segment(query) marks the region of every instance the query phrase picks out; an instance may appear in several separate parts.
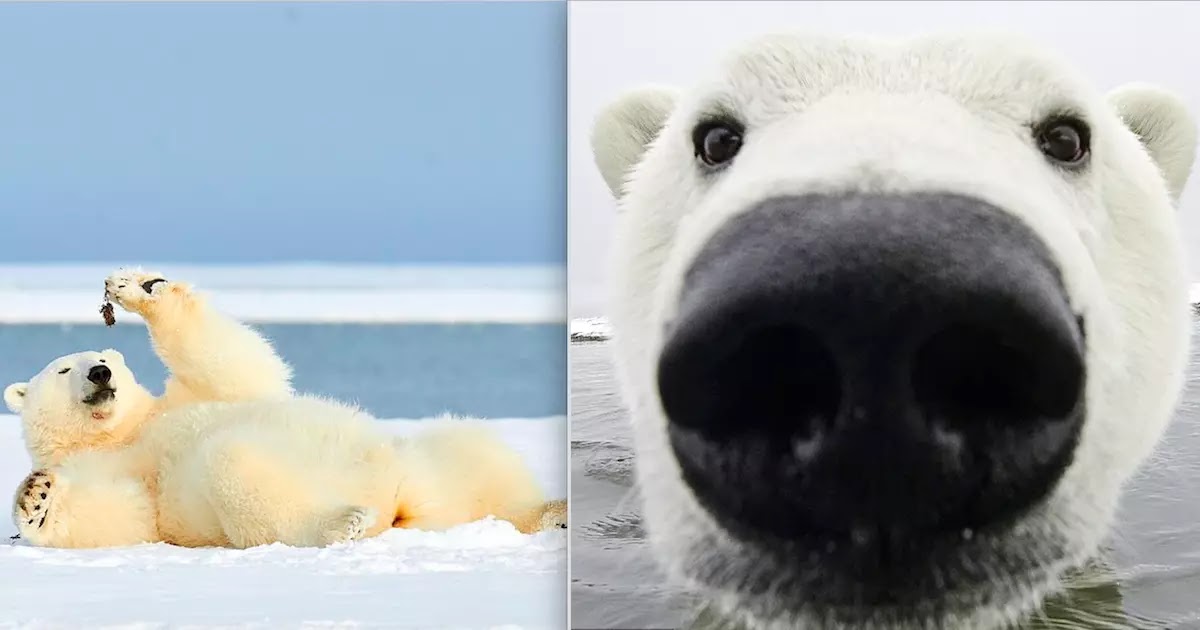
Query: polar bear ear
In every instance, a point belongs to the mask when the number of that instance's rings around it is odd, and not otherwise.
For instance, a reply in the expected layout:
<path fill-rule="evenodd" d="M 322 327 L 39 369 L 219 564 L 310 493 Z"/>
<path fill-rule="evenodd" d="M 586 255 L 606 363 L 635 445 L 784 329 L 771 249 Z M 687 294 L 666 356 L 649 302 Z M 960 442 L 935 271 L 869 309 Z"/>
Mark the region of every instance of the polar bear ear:
<path fill-rule="evenodd" d="M 1177 200 L 1186 184 L 1196 156 L 1197 134 L 1197 124 L 1184 102 L 1176 95 L 1155 86 L 1144 84 L 1129 84 L 1116 89 L 1108 94 L 1108 100 L 1128 127 L 1136 134 L 1163 175 L 1173 198 Z"/>
<path fill-rule="evenodd" d="M 21 413 L 25 402 L 25 397 L 28 387 L 28 383 L 23 382 L 10 384 L 4 391 L 4 399 L 7 406 L 13 413 Z"/>
<path fill-rule="evenodd" d="M 646 87 L 629 92 L 603 109 L 594 122 L 591 137 L 591 144 L 595 162 L 614 197 L 620 198 L 627 176 L 641 158 L 649 145 L 657 136 L 674 107 L 677 98 L 675 89 L 661 87 Z"/>

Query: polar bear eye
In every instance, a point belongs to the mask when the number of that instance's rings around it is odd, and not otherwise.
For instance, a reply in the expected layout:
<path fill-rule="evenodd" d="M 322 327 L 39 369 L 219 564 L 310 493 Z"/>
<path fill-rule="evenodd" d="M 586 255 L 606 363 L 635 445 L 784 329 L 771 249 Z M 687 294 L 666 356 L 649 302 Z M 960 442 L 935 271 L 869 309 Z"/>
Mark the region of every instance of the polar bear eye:
<path fill-rule="evenodd" d="M 1077 165 L 1081 163 L 1088 157 L 1090 150 L 1089 142 L 1090 138 L 1089 130 L 1081 121 L 1069 119 L 1054 119 L 1042 125 L 1036 133 L 1036 137 L 1039 150 L 1046 156 L 1055 161 L 1067 165 Z"/>
<path fill-rule="evenodd" d="M 58 371 L 58 374 L 65 374 L 69 372 L 71 368 L 67 367 L 62 369 Z"/>
<path fill-rule="evenodd" d="M 740 126 L 735 123 L 722 121 L 699 124 L 693 131 L 693 141 L 695 153 L 707 166 L 717 166 L 728 162 L 736 156 L 742 145 L 742 138 L 743 132 Z"/>

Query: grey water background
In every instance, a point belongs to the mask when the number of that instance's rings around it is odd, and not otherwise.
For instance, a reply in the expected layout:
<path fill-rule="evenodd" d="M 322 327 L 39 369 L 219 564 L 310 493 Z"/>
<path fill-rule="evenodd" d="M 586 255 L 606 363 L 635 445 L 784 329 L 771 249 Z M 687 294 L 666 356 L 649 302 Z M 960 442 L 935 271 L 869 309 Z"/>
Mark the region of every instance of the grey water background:
<path fill-rule="evenodd" d="M 294 384 L 299 392 L 319 394 L 358 404 L 381 419 L 427 418 L 445 412 L 488 418 L 541 418 L 566 415 L 566 326 L 559 324 L 319 324 L 255 325 L 294 368 Z M 115 348 L 121 352 L 141 384 L 159 394 L 167 372 L 152 351 L 145 326 L 133 324 L 107 328 L 99 325 L 0 325 L 0 346 L 6 357 L 0 365 L 0 386 L 29 379 L 54 358 L 87 349 Z"/>
<path fill-rule="evenodd" d="M 571 587 L 573 628 L 636 628 L 723 627 L 724 623 L 692 596 L 670 583 L 656 566 L 645 539 L 633 477 L 635 463 L 628 421 L 614 378 L 608 341 L 587 341 L 570 343 L 572 554 Z M 1125 492 L 1116 530 L 1102 559 L 1071 578 L 1072 588 L 1049 602 L 1024 628 L 1088 630 L 1110 628 L 1200 628 L 1200 348 L 1192 352 L 1189 381 L 1182 405 L 1158 450 Z"/>

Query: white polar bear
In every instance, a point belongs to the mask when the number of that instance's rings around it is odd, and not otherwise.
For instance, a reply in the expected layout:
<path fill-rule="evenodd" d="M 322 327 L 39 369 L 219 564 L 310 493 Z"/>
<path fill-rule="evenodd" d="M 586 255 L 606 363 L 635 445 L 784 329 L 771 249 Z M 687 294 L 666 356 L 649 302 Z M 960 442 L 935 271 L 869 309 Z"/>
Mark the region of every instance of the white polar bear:
<path fill-rule="evenodd" d="M 165 282 L 158 274 L 122 269 L 106 279 L 106 293 L 113 294 L 122 306 L 146 319 L 153 347 L 170 372 L 161 397 L 155 397 L 139 384 L 117 350 L 79 352 L 54 360 L 28 382 L 14 383 L 5 388 L 4 397 L 8 408 L 22 417 L 24 436 L 35 468 L 53 466 L 77 451 L 123 447 L 135 441 L 146 424 L 168 410 L 197 402 L 281 399 L 292 396 L 291 369 L 277 354 L 269 342 L 255 331 L 217 311 L 186 284 Z"/>
<path fill-rule="evenodd" d="M 114 302 L 146 318 L 156 349 L 172 375 L 163 399 L 150 399 L 115 352 L 81 353 L 55 361 L 29 383 L 10 386 L 9 404 L 22 414 L 29 442 L 40 466 L 19 486 L 14 501 L 14 520 L 22 537 L 37 546 L 96 547 L 163 541 L 181 545 L 246 547 L 277 542 L 300 546 L 320 546 L 374 535 L 393 527 L 440 529 L 490 516 L 508 520 L 524 533 L 565 525 L 565 501 L 546 501 L 524 461 L 480 423 L 446 419 L 406 439 L 387 435 L 367 413 L 332 401 L 291 394 L 289 369 L 257 333 L 210 310 L 205 299 L 185 285 L 163 281 L 159 274 L 119 273 L 105 283 Z"/>
<path fill-rule="evenodd" d="M 1024 41 L 992 36 L 937 36 L 890 42 L 842 37 L 772 36 L 738 48 L 707 80 L 690 89 L 647 88 L 624 95 L 599 115 L 591 137 L 596 163 L 619 203 L 612 318 L 617 371 L 632 412 L 649 536 L 665 567 L 758 627 L 986 627 L 1003 624 L 1033 610 L 1066 571 L 1096 553 L 1110 526 L 1122 486 L 1156 444 L 1178 401 L 1188 354 L 1190 327 L 1187 276 L 1174 209 L 1195 157 L 1196 126 L 1178 99 L 1150 86 L 1128 86 L 1101 96 L 1059 59 Z"/>

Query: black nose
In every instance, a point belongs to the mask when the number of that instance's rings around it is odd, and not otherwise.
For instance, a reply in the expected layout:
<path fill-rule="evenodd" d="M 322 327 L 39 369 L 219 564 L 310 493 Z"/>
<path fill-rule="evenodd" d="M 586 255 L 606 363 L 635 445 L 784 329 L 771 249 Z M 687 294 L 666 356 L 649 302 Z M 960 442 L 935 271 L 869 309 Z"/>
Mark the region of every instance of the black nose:
<path fill-rule="evenodd" d="M 87 377 L 89 381 L 98 385 L 103 385 L 108 384 L 111 379 L 112 374 L 110 369 L 106 366 L 102 365 L 98 365 L 91 368 L 90 369 Z"/>
<path fill-rule="evenodd" d="M 659 362 L 658 385 L 673 447 L 685 478 L 702 504 L 727 527 L 795 539 L 861 539 L 907 532 L 939 536 L 1006 521 L 1046 496 L 1070 463 L 1082 420 L 1085 377 L 1083 323 L 1069 307 L 1058 268 L 1044 243 L 1017 218 L 977 199 L 946 194 L 918 194 L 901 196 L 821 195 L 772 199 L 738 216 L 716 233 L 691 263 Z"/>

